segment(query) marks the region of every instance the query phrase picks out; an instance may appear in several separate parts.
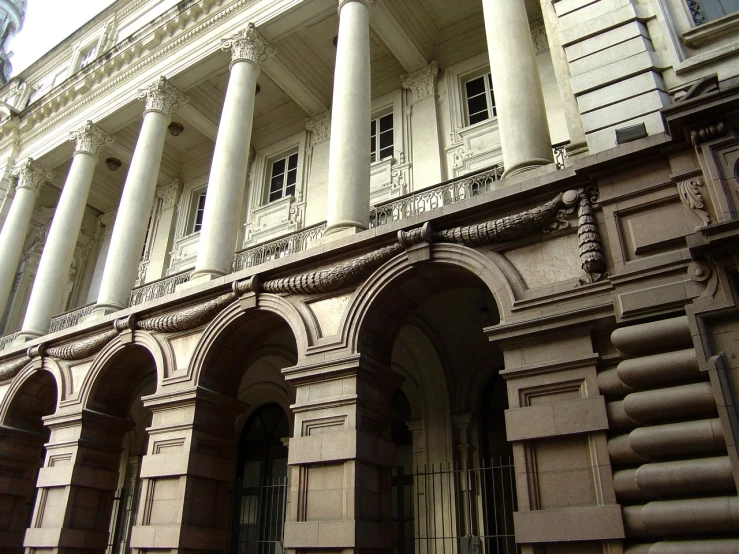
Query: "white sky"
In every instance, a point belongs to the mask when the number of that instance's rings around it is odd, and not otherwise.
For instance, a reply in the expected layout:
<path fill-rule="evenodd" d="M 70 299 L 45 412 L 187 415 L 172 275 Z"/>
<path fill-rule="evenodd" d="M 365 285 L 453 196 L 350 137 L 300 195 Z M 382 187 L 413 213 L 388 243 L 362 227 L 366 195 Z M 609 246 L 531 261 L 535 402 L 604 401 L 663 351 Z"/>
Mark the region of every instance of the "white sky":
<path fill-rule="evenodd" d="M 27 10 L 22 29 L 10 42 L 8 50 L 14 52 L 11 60 L 14 75 L 19 73 L 54 47 L 115 0 L 28 0 Z"/>

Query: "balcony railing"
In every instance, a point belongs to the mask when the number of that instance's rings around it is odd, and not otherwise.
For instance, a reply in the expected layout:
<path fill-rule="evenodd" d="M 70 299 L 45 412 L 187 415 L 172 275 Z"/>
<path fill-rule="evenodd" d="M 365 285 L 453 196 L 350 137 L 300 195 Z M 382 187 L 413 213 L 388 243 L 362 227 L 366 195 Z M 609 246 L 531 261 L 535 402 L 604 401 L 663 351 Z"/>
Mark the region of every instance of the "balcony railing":
<path fill-rule="evenodd" d="M 232 271 L 235 272 L 258 265 L 262 263 L 287 256 L 305 250 L 316 240 L 322 237 L 326 227 L 326 221 L 290 234 L 240 251 L 235 254 L 232 264 Z"/>
<path fill-rule="evenodd" d="M 370 213 L 370 228 L 377 227 L 422 213 L 440 208 L 491 191 L 493 183 L 501 180 L 504 169 L 501 163 L 484 170 L 447 181 L 433 187 L 409 194 L 372 206 Z"/>
<path fill-rule="evenodd" d="M 192 270 L 187 270 L 146 284 L 133 289 L 129 301 L 129 306 L 133 306 L 174 293 L 178 285 L 189 281 Z"/>
<path fill-rule="evenodd" d="M 56 316 L 51 321 L 49 329 L 49 333 L 55 332 L 77 325 L 81 319 L 92 313 L 95 304 L 93 303 L 87 305 Z"/>
<path fill-rule="evenodd" d="M 7 345 L 8 344 L 17 338 L 18 332 L 19 331 L 15 331 L 13 332 L 5 335 L 1 337 L 0 338 L 0 351 L 4 349 Z"/>

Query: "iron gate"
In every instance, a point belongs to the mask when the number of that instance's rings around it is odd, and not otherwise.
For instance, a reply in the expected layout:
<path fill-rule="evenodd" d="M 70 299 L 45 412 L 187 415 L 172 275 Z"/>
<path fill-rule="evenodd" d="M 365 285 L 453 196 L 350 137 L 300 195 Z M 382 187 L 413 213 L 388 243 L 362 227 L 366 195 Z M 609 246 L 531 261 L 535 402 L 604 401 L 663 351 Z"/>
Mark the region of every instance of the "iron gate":
<path fill-rule="evenodd" d="M 520 552 L 515 540 L 513 525 L 513 514 L 516 509 L 515 476 L 513 462 L 509 457 L 481 462 L 477 467 L 449 465 L 435 465 L 418 467 L 413 471 L 396 468 L 393 475 L 393 519 L 397 533 L 396 554 L 516 554 Z"/>

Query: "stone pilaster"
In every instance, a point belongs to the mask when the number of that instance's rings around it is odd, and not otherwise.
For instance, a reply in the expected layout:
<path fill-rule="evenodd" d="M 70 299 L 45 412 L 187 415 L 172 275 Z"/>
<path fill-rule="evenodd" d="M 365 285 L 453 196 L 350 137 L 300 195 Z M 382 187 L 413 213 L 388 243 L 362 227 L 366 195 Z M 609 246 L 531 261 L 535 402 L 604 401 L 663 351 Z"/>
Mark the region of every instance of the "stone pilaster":
<path fill-rule="evenodd" d="M 35 162 L 32 158 L 28 158 L 12 171 L 12 175 L 17 177 L 16 191 L 7 217 L 0 233 L 0 288 L 0 315 L 5 311 L 12 289 L 13 283 L 25 240 L 28 232 L 35 203 L 43 183 L 54 176 L 53 172 Z"/>
<path fill-rule="evenodd" d="M 114 138 L 108 135 L 88 120 L 81 128 L 70 133 L 71 140 L 75 141 L 76 146 L 72 163 L 53 218 L 48 236 L 40 261 L 22 328 L 21 337 L 33 338 L 47 333 L 52 317 L 58 313 L 65 289 L 67 285 L 77 242 L 99 152 L 114 142 Z"/>
<path fill-rule="evenodd" d="M 76 414 L 47 416 L 44 420 L 51 432 L 43 467 L 39 470 L 35 509 L 23 543 L 27 549 L 50 549 L 60 553 L 73 552 L 77 554 L 104 552 L 107 546 L 114 497 L 118 482 L 122 436 L 133 426 L 131 422 L 96 412 L 84 411 Z"/>
<path fill-rule="evenodd" d="M 188 101 L 188 97 L 175 88 L 165 77 L 160 77 L 157 81 L 139 91 L 137 97 L 145 103 L 144 119 L 136 145 L 120 203 L 94 314 L 103 314 L 118 310 L 128 305 L 130 294 L 137 276 L 141 253 L 145 240 L 148 221 L 152 208 L 168 125 L 173 112 Z"/>
<path fill-rule="evenodd" d="M 402 87 L 409 91 L 409 106 L 413 154 L 413 158 L 424 160 L 423 164 L 413 164 L 411 170 L 414 187 L 426 187 L 443 181 L 442 168 L 442 146 L 440 142 L 440 136 L 438 107 L 436 101 L 436 88 L 438 73 L 438 65 L 435 61 L 428 66 L 401 78 Z"/>
<path fill-rule="evenodd" d="M 228 542 L 229 513 L 231 508 L 229 491 L 233 485 L 236 469 L 234 448 L 236 443 L 234 430 L 236 414 L 245 410 L 246 406 L 233 399 L 205 389 L 198 389 L 183 392 L 161 393 L 143 398 L 144 405 L 153 412 L 146 455 L 142 458 L 140 473 L 141 484 L 140 501 L 130 543 L 134 553 L 150 553 L 159 550 L 170 552 L 226 551 Z"/>
<path fill-rule="evenodd" d="M 294 435 L 291 439 L 288 464 L 291 470 L 289 511 L 285 525 L 284 546 L 288 550 L 309 554 L 333 551 L 348 553 L 370 552 L 375 553 L 392 552 L 394 532 L 391 520 L 391 472 L 394 461 L 394 447 L 390 439 L 391 417 L 390 400 L 392 391 L 401 380 L 397 375 L 369 359 L 353 356 L 345 359 L 293 367 L 282 371 L 296 387 Z"/>
<path fill-rule="evenodd" d="M 171 252 L 174 235 L 174 229 L 177 219 L 177 211 L 176 207 L 183 189 L 183 182 L 177 179 L 156 189 L 156 197 L 160 199 L 157 227 L 151 231 L 155 233 L 150 239 L 149 260 L 146 270 L 146 277 L 149 282 L 166 276 L 166 268 L 169 264 L 169 253 Z"/>
<path fill-rule="evenodd" d="M 197 259 L 193 277 L 199 280 L 208 280 L 230 272 L 240 223 L 241 205 L 244 195 L 248 166 L 257 82 L 260 71 L 260 65 L 276 52 L 265 40 L 251 22 L 246 28 L 223 40 L 221 46 L 223 50 L 231 52 L 230 76 L 217 136 L 207 193 Z"/>

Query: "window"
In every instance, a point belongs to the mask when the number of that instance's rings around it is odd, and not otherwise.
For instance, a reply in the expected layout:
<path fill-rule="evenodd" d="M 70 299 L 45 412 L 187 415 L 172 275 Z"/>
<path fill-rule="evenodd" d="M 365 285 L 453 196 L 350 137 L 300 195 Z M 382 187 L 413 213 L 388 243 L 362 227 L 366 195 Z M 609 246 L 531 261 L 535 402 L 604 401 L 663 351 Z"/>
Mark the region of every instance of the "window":
<path fill-rule="evenodd" d="M 739 2 L 736 0 L 687 0 L 687 4 L 696 25 L 700 25 L 707 22 L 720 18 L 731 13 L 739 11 Z"/>
<path fill-rule="evenodd" d="M 371 162 L 377 161 L 393 156 L 393 113 L 371 120 Z"/>
<path fill-rule="evenodd" d="M 148 221 L 145 235 L 144 242 L 142 249 L 141 257 L 144 258 L 146 257 L 147 251 L 149 244 L 151 230 L 152 222 L 154 214 L 152 210 L 152 213 L 149 218 Z"/>
<path fill-rule="evenodd" d="M 91 63 L 95 58 L 96 44 L 94 44 L 81 51 L 78 60 L 77 67 L 77 71 L 85 67 Z"/>
<path fill-rule="evenodd" d="M 297 178 L 298 154 L 297 152 L 284 158 L 279 159 L 273 162 L 272 165 L 268 201 L 272 202 L 287 196 L 294 196 L 296 188 Z"/>
<path fill-rule="evenodd" d="M 202 192 L 196 197 L 196 201 L 194 207 L 195 209 L 193 221 L 192 233 L 196 233 L 201 231 L 204 214 L 205 205 L 206 197 L 206 193 Z"/>
<path fill-rule="evenodd" d="M 493 92 L 491 73 L 487 73 L 478 77 L 468 80 L 464 83 L 465 95 L 466 99 L 468 124 L 471 125 L 491 118 L 497 115 L 495 105 L 495 100 Z"/>

